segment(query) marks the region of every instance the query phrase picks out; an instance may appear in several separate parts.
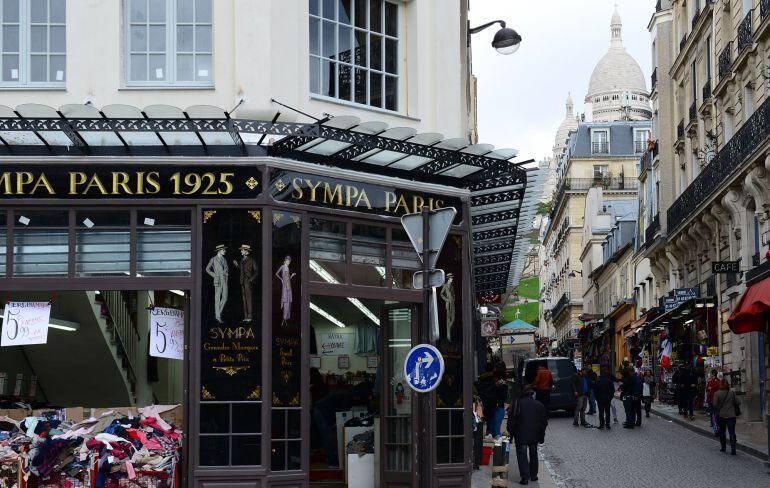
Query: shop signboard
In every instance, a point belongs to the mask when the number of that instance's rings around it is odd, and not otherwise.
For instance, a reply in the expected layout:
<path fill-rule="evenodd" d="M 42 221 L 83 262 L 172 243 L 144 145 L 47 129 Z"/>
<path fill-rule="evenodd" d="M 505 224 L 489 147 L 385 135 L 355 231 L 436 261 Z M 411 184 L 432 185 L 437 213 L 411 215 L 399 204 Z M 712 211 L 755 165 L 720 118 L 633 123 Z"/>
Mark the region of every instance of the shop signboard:
<path fill-rule="evenodd" d="M 46 344 L 51 308 L 51 302 L 7 302 L 3 314 L 2 337 L 0 343 L 1 347 Z"/>
<path fill-rule="evenodd" d="M 338 355 L 347 355 L 351 354 L 351 338 L 353 334 L 337 332 L 321 332 L 319 336 L 320 351 L 323 356 Z"/>
<path fill-rule="evenodd" d="M 712 273 L 716 274 L 727 273 L 736 273 L 740 272 L 740 259 L 735 261 L 716 261 L 712 262 Z"/>
<path fill-rule="evenodd" d="M 445 369 L 444 358 L 437 348 L 429 344 L 419 344 L 411 349 L 407 354 L 404 361 L 404 375 L 410 387 L 419 393 L 427 393 L 437 388 L 441 382 Z"/>
<path fill-rule="evenodd" d="M 498 335 L 498 323 L 497 319 L 486 319 L 481 321 L 481 337 L 494 337 Z"/>
<path fill-rule="evenodd" d="M 672 290 L 668 296 L 662 297 L 664 311 L 668 312 L 675 309 L 682 304 L 690 300 L 698 297 L 700 292 L 700 287 L 693 287 L 691 288 L 683 288 Z"/>
<path fill-rule="evenodd" d="M 151 324 L 150 341 L 150 356 L 164 358 L 182 360 L 184 359 L 184 330 L 185 322 L 183 310 L 159 307 L 154 307 L 149 310 Z"/>

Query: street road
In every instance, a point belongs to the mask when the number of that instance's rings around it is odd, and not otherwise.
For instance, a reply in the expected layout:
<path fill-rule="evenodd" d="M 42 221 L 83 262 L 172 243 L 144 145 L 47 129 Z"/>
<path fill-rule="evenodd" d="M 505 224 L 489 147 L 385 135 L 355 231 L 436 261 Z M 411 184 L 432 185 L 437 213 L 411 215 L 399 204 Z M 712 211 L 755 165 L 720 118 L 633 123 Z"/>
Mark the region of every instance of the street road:
<path fill-rule="evenodd" d="M 595 428 L 572 427 L 572 417 L 556 414 L 549 422 L 544 449 L 545 460 L 549 463 L 557 484 L 566 488 L 647 488 L 651 487 L 738 488 L 770 487 L 770 478 L 762 461 L 739 451 L 736 457 L 720 452 L 718 439 L 707 438 L 654 415 L 643 419 L 643 427 L 631 430 L 623 429 L 620 424 L 612 424 L 612 431 L 601 431 Z M 587 416 L 588 422 L 598 426 L 598 416 Z M 621 423 L 623 415 L 620 407 L 618 412 Z"/>

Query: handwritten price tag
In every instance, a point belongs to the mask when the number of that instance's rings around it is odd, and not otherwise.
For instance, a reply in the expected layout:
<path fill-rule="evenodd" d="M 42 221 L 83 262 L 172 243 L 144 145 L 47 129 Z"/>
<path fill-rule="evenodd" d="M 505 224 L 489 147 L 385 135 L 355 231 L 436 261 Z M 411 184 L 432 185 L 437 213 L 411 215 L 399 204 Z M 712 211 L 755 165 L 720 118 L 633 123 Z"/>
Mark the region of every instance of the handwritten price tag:
<path fill-rule="evenodd" d="M 150 312 L 151 329 L 150 340 L 150 356 L 182 360 L 184 359 L 184 342 L 185 338 L 184 329 L 184 312 L 180 310 L 160 307 L 154 307 Z"/>
<path fill-rule="evenodd" d="M 8 302 L 5 307 L 0 343 L 1 347 L 40 344 L 47 344 L 48 325 L 50 318 L 51 306 L 50 302 Z"/>

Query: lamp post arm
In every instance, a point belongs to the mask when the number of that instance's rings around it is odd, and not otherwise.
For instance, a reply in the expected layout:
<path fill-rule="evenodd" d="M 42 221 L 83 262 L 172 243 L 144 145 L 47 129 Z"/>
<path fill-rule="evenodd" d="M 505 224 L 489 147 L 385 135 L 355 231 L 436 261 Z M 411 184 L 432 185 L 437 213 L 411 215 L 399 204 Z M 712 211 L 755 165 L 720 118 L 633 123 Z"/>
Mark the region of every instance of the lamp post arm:
<path fill-rule="evenodd" d="M 473 28 L 470 27 L 470 23 L 468 30 L 469 35 L 478 33 L 479 32 L 497 23 L 499 23 L 502 29 L 506 27 L 505 21 L 501 20 L 495 20 L 490 22 L 489 22 Z"/>

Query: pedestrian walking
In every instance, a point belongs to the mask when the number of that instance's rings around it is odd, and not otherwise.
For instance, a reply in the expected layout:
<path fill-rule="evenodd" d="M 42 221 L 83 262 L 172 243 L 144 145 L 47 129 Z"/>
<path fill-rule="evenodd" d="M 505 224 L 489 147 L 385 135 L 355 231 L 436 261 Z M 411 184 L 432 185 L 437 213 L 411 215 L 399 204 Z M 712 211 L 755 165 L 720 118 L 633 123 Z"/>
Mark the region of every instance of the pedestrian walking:
<path fill-rule="evenodd" d="M 615 392 L 615 386 L 614 379 L 610 374 L 608 367 L 603 366 L 601 370 L 601 374 L 594 385 L 595 394 L 598 405 L 599 418 L 600 422 L 599 429 L 601 430 L 605 429 L 610 430 L 610 408 Z"/>
<path fill-rule="evenodd" d="M 496 386 L 496 382 L 493 363 L 488 362 L 485 367 L 485 372 L 480 375 L 475 385 L 477 393 L 481 400 L 482 404 L 484 422 L 486 426 L 486 436 L 490 441 L 494 436 L 493 428 L 497 401 Z"/>
<path fill-rule="evenodd" d="M 697 390 L 697 378 L 690 365 L 689 362 L 685 362 L 682 367 L 678 378 L 677 391 L 681 390 L 682 414 L 684 416 L 690 420 L 694 420 L 694 402 Z"/>
<path fill-rule="evenodd" d="M 714 395 L 714 405 L 717 412 L 721 447 L 720 452 L 726 452 L 726 431 L 729 431 L 731 451 L 731 455 L 736 455 L 736 447 L 737 443 L 736 432 L 736 418 L 741 414 L 740 407 L 741 401 L 730 388 L 730 384 L 724 377 L 720 383 L 720 388 Z"/>
<path fill-rule="evenodd" d="M 642 405 L 644 389 L 644 381 L 637 371 L 633 370 L 632 371 L 633 397 L 632 404 L 634 412 L 635 426 L 640 427 L 642 424 Z"/>
<path fill-rule="evenodd" d="M 656 383 L 650 369 L 645 370 L 642 378 L 643 380 L 643 399 L 645 415 L 649 419 L 652 402 L 655 395 L 655 389 Z"/>
<path fill-rule="evenodd" d="M 588 370 L 589 389 L 588 404 L 588 408 L 587 415 L 593 415 L 597 412 L 596 404 L 596 400 L 594 388 L 597 379 L 597 375 L 595 371 L 590 367 Z"/>
<path fill-rule="evenodd" d="M 680 385 L 680 378 L 682 374 L 683 368 L 681 365 L 674 372 L 672 376 L 671 382 L 673 386 L 674 390 L 674 398 L 676 402 L 678 407 L 678 411 L 679 415 L 684 415 L 685 409 L 684 410 L 685 405 L 683 397 L 683 389 Z"/>
<path fill-rule="evenodd" d="M 544 365 L 540 365 L 538 369 L 535 377 L 531 385 L 533 387 L 535 394 L 535 399 L 539 401 L 548 409 L 550 402 L 550 395 L 553 382 L 553 376 L 549 369 Z"/>
<path fill-rule="evenodd" d="M 634 398 L 634 387 L 633 370 L 626 369 L 623 373 L 623 380 L 621 384 L 621 399 L 624 407 L 625 417 L 625 422 L 623 423 L 623 427 L 629 429 L 633 429 L 636 423 L 635 421 Z"/>
<path fill-rule="evenodd" d="M 573 375 L 572 380 L 573 393 L 576 397 L 576 401 L 573 424 L 575 426 L 583 426 L 587 428 L 588 424 L 585 419 L 586 408 L 589 392 L 589 382 L 587 376 L 587 366 Z"/>
<path fill-rule="evenodd" d="M 502 425 L 505 415 L 505 408 L 508 397 L 507 372 L 507 368 L 504 362 L 501 361 L 496 364 L 495 379 L 495 405 L 493 431 L 492 434 L 495 441 L 499 440 L 502 435 Z"/>
<path fill-rule="evenodd" d="M 521 479 L 519 483 L 526 486 L 529 481 L 538 481 L 538 462 L 537 445 L 544 443 L 546 430 L 548 422 L 546 407 L 534 398 L 534 390 L 529 384 L 523 387 L 522 395 L 512 403 L 509 409 L 507 427 L 508 431 L 514 439 L 518 466 Z"/>
<path fill-rule="evenodd" d="M 719 389 L 721 383 L 716 369 L 712 369 L 710 372 L 709 378 L 706 385 L 706 398 L 712 431 L 713 431 L 715 435 L 719 435 L 719 431 L 717 419 L 717 413 L 714 404 L 714 395 Z"/>
<path fill-rule="evenodd" d="M 621 382 L 617 375 L 613 375 L 612 377 L 614 384 L 615 393 L 610 403 L 610 407 L 613 419 L 613 423 L 618 423 L 616 402 L 615 399 L 620 400 L 620 390 Z"/>

